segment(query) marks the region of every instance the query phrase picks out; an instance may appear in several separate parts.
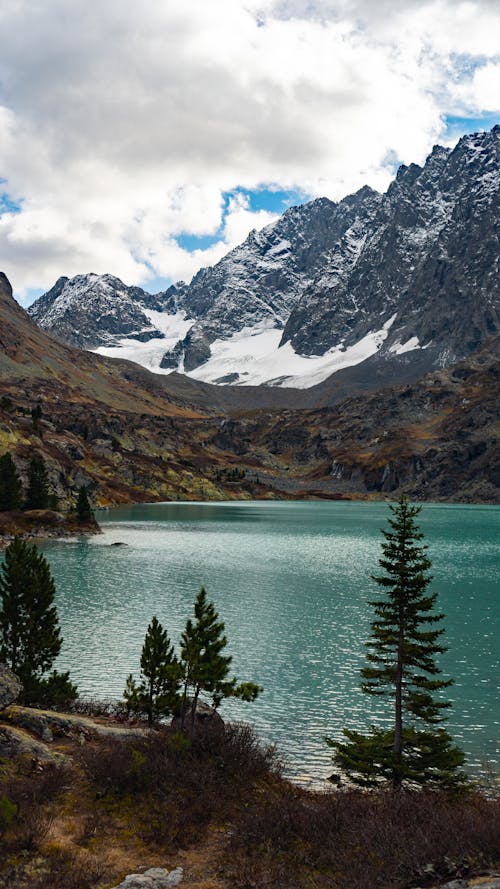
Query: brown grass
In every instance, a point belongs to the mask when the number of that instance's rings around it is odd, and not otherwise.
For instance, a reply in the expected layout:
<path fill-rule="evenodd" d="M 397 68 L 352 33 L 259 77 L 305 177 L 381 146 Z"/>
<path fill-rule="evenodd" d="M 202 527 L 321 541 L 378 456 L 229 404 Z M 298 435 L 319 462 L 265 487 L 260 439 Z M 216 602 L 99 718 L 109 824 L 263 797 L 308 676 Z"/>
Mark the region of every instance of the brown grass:
<path fill-rule="evenodd" d="M 147 738 L 100 739 L 70 750 L 72 761 L 64 766 L 41 766 L 31 760 L 0 761 L 0 792 L 15 808 L 15 816 L 0 824 L 0 889 L 105 889 L 145 866 L 183 867 L 185 889 L 359 889 L 405 889 L 412 886 L 428 886 L 456 875 L 475 873 L 500 862 L 500 802 L 474 794 L 454 798 L 432 793 L 405 794 L 348 792 L 310 793 L 293 786 L 282 778 L 275 750 L 261 746 L 250 728 L 226 726 L 226 730 L 206 731 L 191 742 L 171 730 L 154 731 Z"/>

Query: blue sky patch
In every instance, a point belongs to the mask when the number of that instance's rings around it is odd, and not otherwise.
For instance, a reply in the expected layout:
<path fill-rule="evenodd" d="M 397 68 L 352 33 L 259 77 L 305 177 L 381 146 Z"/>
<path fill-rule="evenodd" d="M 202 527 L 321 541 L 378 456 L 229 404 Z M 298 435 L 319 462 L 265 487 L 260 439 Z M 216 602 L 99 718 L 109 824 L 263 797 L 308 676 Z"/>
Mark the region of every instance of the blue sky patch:
<path fill-rule="evenodd" d="M 223 234 L 224 222 L 232 199 L 242 196 L 248 200 L 248 209 L 253 212 L 258 212 L 262 210 L 272 213 L 280 214 L 293 205 L 303 203 L 308 200 L 308 196 L 296 190 L 283 190 L 268 188 L 254 190 L 238 189 L 224 194 L 223 222 L 215 233 L 200 236 L 183 233 L 175 239 L 181 248 L 189 252 L 197 250 L 206 250 L 222 239 Z"/>
<path fill-rule="evenodd" d="M 0 192 L 0 215 L 7 213 L 17 213 L 21 211 L 21 205 L 10 197 L 8 193 L 4 192 Z M 0 180 L 0 183 L 4 180 Z"/>
<path fill-rule="evenodd" d="M 447 140 L 456 139 L 464 135 L 480 131 L 485 131 L 490 130 L 496 125 L 500 123 L 500 117 L 497 112 L 474 117 L 451 115 L 447 115 L 444 120 L 446 125 L 444 136 Z"/>

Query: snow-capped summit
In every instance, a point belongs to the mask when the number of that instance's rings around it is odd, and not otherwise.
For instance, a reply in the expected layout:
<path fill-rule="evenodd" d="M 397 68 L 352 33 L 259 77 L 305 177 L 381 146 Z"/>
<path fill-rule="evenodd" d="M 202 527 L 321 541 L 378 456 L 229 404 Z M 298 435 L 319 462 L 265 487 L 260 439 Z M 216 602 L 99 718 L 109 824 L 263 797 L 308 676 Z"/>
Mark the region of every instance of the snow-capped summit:
<path fill-rule="evenodd" d="M 174 305 L 178 289 L 174 285 L 166 292 L 152 295 L 140 288 L 126 285 L 118 278 L 109 274 L 101 275 L 90 273 L 75 276 L 71 279 L 60 277 L 54 286 L 30 307 L 29 312 L 39 325 L 67 343 L 89 349 L 106 344 L 117 344 L 123 338 L 132 338 L 140 342 L 145 342 L 153 338 L 163 338 L 162 324 L 156 324 L 156 316 Z"/>
<path fill-rule="evenodd" d="M 389 370 L 415 365 L 421 373 L 434 366 L 445 366 L 470 353 L 500 328 L 499 239 L 500 176 L 499 171 L 500 128 L 463 137 L 453 150 L 436 146 L 424 165 L 401 166 L 385 195 L 366 187 L 336 203 L 324 197 L 288 210 L 275 223 L 253 233 L 213 267 L 201 270 L 188 285 L 181 283 L 154 297 L 111 276 L 82 275 L 70 280 L 63 278 L 31 307 L 31 315 L 44 327 L 69 342 L 134 360 L 162 373 L 176 369 L 208 382 L 306 387 L 318 383 L 336 371 L 369 362 L 366 372 L 386 378 Z"/>

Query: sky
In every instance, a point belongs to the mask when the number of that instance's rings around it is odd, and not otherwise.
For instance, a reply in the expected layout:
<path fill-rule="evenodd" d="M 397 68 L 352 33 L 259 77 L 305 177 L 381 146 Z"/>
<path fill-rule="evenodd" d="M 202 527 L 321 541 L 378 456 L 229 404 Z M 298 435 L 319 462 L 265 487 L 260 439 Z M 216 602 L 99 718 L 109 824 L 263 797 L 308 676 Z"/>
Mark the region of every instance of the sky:
<path fill-rule="evenodd" d="M 399 163 L 422 163 L 435 143 L 453 145 L 462 134 L 492 127 L 500 119 L 500 4 L 495 0 L 182 0 L 150 0 L 142 4 L 129 0 L 2 0 L 0 8 L 0 268 L 9 276 L 17 298 L 26 305 L 63 275 L 107 272 L 154 292 L 179 279 L 189 281 L 199 268 L 214 263 L 253 229 L 269 224 L 287 207 L 324 194 L 335 201 L 366 184 L 385 191 Z"/>

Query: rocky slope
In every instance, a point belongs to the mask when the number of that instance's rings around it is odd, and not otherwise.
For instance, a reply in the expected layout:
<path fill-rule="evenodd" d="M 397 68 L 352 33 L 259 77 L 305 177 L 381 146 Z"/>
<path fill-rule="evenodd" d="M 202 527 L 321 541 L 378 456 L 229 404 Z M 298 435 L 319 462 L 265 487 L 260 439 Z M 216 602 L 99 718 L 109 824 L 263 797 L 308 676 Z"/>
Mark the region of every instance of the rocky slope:
<path fill-rule="evenodd" d="M 340 372 L 346 381 L 360 381 L 359 365 L 367 382 L 376 374 L 385 383 L 402 371 L 413 378 L 431 368 L 447 366 L 471 353 L 500 328 L 500 291 L 498 269 L 500 253 L 500 126 L 490 132 L 464 136 L 453 150 L 436 147 L 423 166 L 402 167 L 384 196 L 367 187 L 337 203 L 324 198 L 287 210 L 277 222 L 250 236 L 212 268 L 200 270 L 189 285 L 179 284 L 154 298 L 109 276 L 86 275 L 60 281 L 29 310 L 37 321 L 62 339 L 136 360 L 157 371 L 178 369 L 207 382 L 311 387 Z"/>
<path fill-rule="evenodd" d="M 0 285 L 0 452 L 11 451 L 23 476 L 32 453 L 42 453 L 47 463 L 52 487 L 64 503 L 81 484 L 89 485 L 96 500 L 103 504 L 171 499 L 222 499 L 248 497 L 357 497 L 395 495 L 404 491 L 418 498 L 500 503 L 499 402 L 499 339 L 494 337 L 460 364 L 446 370 L 438 369 L 414 384 L 405 383 L 370 393 L 349 394 L 346 382 L 334 394 L 323 385 L 312 391 L 318 400 L 307 409 L 306 392 L 268 388 L 213 387 L 176 375 L 158 376 L 130 363 L 111 360 L 64 346 L 40 330 L 14 301 L 5 278 Z M 34 426 L 30 409 L 40 403 L 42 418 Z"/>
<path fill-rule="evenodd" d="M 306 491 L 319 497 L 396 496 L 403 492 L 418 500 L 452 500 L 466 502 L 500 503 L 500 337 L 495 337 L 471 356 L 450 368 L 431 372 L 416 383 L 393 386 L 375 393 L 347 398 L 336 405 L 319 410 L 267 412 L 236 417 L 225 422 L 208 443 L 232 453 L 242 464 L 254 465 L 261 485 L 271 484 L 288 497 L 302 497 Z"/>
<path fill-rule="evenodd" d="M 52 490 L 63 505 L 71 503 L 77 488 L 82 485 L 89 486 L 94 499 L 101 504 L 148 500 L 207 497 L 219 498 L 242 495 L 238 484 L 227 493 L 223 482 L 218 482 L 211 465 L 219 466 L 217 460 L 193 435 L 191 421 L 211 417 L 213 413 L 192 403 L 191 399 L 175 392 L 175 379 L 155 377 L 135 365 L 105 358 L 64 345 L 40 330 L 13 298 L 11 287 L 5 276 L 0 273 L 0 454 L 9 451 L 14 457 L 22 479 L 26 484 L 27 466 L 34 453 L 42 454 L 46 462 Z M 39 404 L 42 417 L 34 424 L 30 410 Z M 177 426 L 182 418 L 191 422 Z"/>

